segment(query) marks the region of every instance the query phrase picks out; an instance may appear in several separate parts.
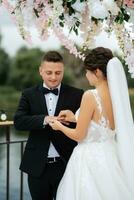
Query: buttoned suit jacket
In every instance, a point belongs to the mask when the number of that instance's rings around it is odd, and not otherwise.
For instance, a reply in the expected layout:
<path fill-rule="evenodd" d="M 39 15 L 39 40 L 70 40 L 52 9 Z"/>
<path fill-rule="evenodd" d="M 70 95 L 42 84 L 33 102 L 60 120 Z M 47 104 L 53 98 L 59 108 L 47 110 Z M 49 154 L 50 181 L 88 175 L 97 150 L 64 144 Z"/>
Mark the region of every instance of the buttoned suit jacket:
<path fill-rule="evenodd" d="M 24 172 L 35 177 L 39 177 L 43 173 L 46 163 L 50 142 L 51 141 L 62 158 L 64 163 L 66 164 L 73 150 L 77 143 L 69 138 L 59 131 L 52 130 L 52 129 L 49 125 L 43 126 L 44 117 L 48 115 L 47 107 L 45 98 L 42 92 L 42 85 L 38 85 L 28 89 L 24 90 L 20 99 L 19 105 L 14 117 L 14 123 L 16 130 L 29 131 L 29 136 L 25 148 L 20 168 Z M 57 104 L 55 112 L 55 116 L 57 116 L 61 110 L 70 109 L 74 114 L 80 106 L 81 99 L 83 94 L 83 90 L 72 87 L 67 85 L 61 84 L 61 86 Z M 75 124 L 71 122 L 70 127 L 74 128 Z"/>

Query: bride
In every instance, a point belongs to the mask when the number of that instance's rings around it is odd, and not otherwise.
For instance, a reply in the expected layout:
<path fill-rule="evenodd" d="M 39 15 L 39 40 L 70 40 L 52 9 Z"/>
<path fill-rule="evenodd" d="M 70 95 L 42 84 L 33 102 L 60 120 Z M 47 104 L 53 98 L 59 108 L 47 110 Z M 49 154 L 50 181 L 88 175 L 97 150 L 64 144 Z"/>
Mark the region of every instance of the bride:
<path fill-rule="evenodd" d="M 84 93 L 79 111 L 76 115 L 77 121 L 77 125 L 75 129 L 72 129 L 65 126 L 58 120 L 54 120 L 50 122 L 50 126 L 55 130 L 59 130 L 73 140 L 78 141 L 78 145 L 76 146 L 68 163 L 66 170 L 58 188 L 56 200 L 130 200 L 134 200 L 134 159 L 133 155 L 134 151 L 134 126 L 131 111 L 127 86 L 126 79 L 121 62 L 115 57 L 113 57 L 112 53 L 108 48 L 99 47 L 92 50 L 85 58 L 84 64 L 86 71 L 86 76 L 91 86 L 95 86 L 95 89 L 89 90 Z M 69 111 L 62 111 L 59 115 L 60 120 L 74 121 L 74 115 Z"/>

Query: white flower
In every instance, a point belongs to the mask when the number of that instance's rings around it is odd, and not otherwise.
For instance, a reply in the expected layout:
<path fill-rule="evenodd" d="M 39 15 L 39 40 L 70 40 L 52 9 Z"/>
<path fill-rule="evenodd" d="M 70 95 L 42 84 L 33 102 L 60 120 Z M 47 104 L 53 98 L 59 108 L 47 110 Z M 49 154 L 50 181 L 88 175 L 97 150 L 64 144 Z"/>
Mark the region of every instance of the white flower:
<path fill-rule="evenodd" d="M 99 19 L 104 19 L 108 16 L 108 12 L 104 5 L 99 1 L 91 1 L 89 2 L 89 6 L 90 12 L 92 17 Z"/>
<path fill-rule="evenodd" d="M 59 1 L 55 0 L 53 2 L 53 10 L 57 15 L 57 16 L 61 15 L 64 11 L 62 4 L 63 3 L 62 0 L 57 0 Z"/>
<path fill-rule="evenodd" d="M 102 2 L 106 9 L 110 11 L 112 11 L 110 12 L 114 15 L 117 15 L 120 9 L 119 8 L 115 2 L 114 0 L 103 0 L 103 2 Z"/>
<path fill-rule="evenodd" d="M 77 0 L 74 4 L 73 3 L 71 7 L 77 11 L 80 12 L 84 12 L 86 4 L 85 2 L 80 2 L 80 0 Z"/>
<path fill-rule="evenodd" d="M 134 49 L 132 49 L 130 53 L 130 55 L 129 53 L 125 59 L 127 66 L 128 64 L 129 73 L 130 73 L 132 78 L 134 78 Z"/>
<path fill-rule="evenodd" d="M 67 25 L 69 29 L 72 27 L 76 24 L 76 20 L 77 22 L 79 18 L 80 21 L 81 15 L 78 13 L 77 12 L 74 16 L 74 14 L 70 16 L 67 14 L 64 15 L 65 21 L 66 26 Z"/>

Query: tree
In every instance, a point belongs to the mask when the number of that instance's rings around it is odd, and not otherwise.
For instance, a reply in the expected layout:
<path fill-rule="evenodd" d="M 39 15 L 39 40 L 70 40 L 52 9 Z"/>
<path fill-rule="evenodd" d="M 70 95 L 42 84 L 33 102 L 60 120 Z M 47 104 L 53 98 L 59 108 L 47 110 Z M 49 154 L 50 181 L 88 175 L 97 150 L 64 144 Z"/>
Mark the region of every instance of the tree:
<path fill-rule="evenodd" d="M 16 89 L 20 90 L 24 88 L 32 86 L 40 81 L 39 73 L 38 71 L 41 59 L 44 52 L 39 49 L 40 48 L 35 48 L 29 49 L 25 47 L 21 47 L 23 48 L 20 48 L 16 54 L 16 55 L 13 60 L 12 67 L 12 69 L 10 77 L 10 82 Z"/>
<path fill-rule="evenodd" d="M 2 36 L 0 33 L 0 43 L 1 45 Z"/>
<path fill-rule="evenodd" d="M 9 75 L 10 65 L 10 59 L 7 53 L 1 48 L 0 49 L 0 85 L 3 85 L 7 83 L 8 75 Z"/>
<path fill-rule="evenodd" d="M 1 46 L 2 35 L 0 33 L 0 85 L 3 85 L 7 83 L 7 81 L 10 69 L 10 60 L 9 56 Z"/>
<path fill-rule="evenodd" d="M 32 86 L 35 84 L 38 84 L 41 80 L 40 76 L 38 71 L 41 59 L 44 54 L 45 53 L 38 48 L 29 49 L 25 47 L 23 47 L 19 49 L 14 58 L 12 64 L 12 70 L 10 74 L 10 85 L 12 85 L 18 90 Z M 73 84 L 75 79 L 75 75 L 73 71 L 72 63 L 75 63 L 75 59 L 76 59 L 73 55 L 71 58 L 69 52 L 63 51 L 63 49 L 62 49 L 60 50 L 59 50 L 65 59 L 65 72 L 63 82 L 69 84 Z"/>
<path fill-rule="evenodd" d="M 75 55 L 71 54 L 70 53 L 66 48 L 62 47 L 60 51 L 63 56 L 65 65 L 65 73 L 67 69 L 67 72 L 68 70 L 70 75 L 69 77 L 71 80 L 70 84 L 76 87 L 85 89 L 89 88 L 89 85 L 87 80 L 85 76 L 85 71 L 83 67 L 83 63 L 82 59 L 76 58 Z M 65 74 L 66 76 L 66 73 Z"/>
<path fill-rule="evenodd" d="M 134 79 L 132 78 L 131 77 L 130 73 L 128 71 L 128 66 L 125 66 L 124 69 L 126 74 L 128 85 L 129 88 L 134 88 Z"/>

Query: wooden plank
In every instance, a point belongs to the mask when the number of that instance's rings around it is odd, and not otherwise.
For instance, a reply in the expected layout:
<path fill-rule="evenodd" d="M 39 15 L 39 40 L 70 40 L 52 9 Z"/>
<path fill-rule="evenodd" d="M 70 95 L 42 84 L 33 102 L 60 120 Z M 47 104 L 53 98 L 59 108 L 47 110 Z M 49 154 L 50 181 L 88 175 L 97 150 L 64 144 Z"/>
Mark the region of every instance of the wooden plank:
<path fill-rule="evenodd" d="M 15 123 L 12 121 L 0 121 L 0 126 L 6 126 L 13 125 Z"/>

